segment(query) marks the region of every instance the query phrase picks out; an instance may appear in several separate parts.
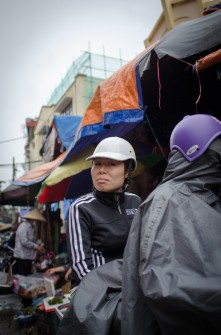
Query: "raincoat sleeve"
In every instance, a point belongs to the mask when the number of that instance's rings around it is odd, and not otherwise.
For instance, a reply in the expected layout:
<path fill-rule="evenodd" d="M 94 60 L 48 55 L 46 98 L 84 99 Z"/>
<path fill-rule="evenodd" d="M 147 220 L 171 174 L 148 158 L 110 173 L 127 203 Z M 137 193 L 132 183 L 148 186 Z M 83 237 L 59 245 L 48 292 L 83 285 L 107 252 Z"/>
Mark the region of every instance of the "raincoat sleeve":
<path fill-rule="evenodd" d="M 78 203 L 73 203 L 69 210 L 69 214 L 68 231 L 67 231 L 69 242 L 69 248 L 71 255 L 72 267 L 77 277 L 78 281 L 79 281 L 88 273 L 94 268 L 93 259 L 92 261 L 91 242 L 90 220 L 86 213 Z"/>
<path fill-rule="evenodd" d="M 57 335 L 65 335 L 69 334 L 82 335 L 102 335 L 106 334 L 111 335 L 121 335 L 121 294 L 122 272 L 122 259 L 118 259 L 96 268 L 83 278 L 79 285 L 75 295 L 60 324 Z"/>

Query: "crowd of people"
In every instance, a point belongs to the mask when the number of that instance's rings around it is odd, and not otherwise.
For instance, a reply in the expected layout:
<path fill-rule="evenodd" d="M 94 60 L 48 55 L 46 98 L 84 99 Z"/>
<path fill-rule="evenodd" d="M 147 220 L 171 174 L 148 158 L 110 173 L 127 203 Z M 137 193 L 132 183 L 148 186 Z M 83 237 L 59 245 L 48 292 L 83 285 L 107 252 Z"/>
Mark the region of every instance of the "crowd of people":
<path fill-rule="evenodd" d="M 65 272 L 66 281 L 72 279 L 72 286 L 77 287 L 75 295 L 60 324 L 57 335 L 65 335 L 70 333 L 85 335 L 121 335 L 147 334 L 154 335 L 197 334 L 204 335 L 221 333 L 220 307 L 221 249 L 221 219 L 221 121 L 210 115 L 202 114 L 186 115 L 175 127 L 171 135 L 168 162 L 162 181 L 143 202 L 138 195 L 127 192 L 131 179 L 131 175 L 137 165 L 135 151 L 129 142 L 119 137 L 109 137 L 101 141 L 88 159 L 92 161 L 91 174 L 93 185 L 93 191 L 77 199 L 70 205 L 67 234 L 69 265 L 47 270 L 48 275 L 58 271 Z M 16 233 L 15 256 L 17 263 L 15 271 L 28 276 L 37 251 L 42 251 L 44 246 L 36 244 L 34 233 L 35 220 L 46 220 L 34 210 L 26 214 L 27 221 L 21 224 Z"/>
<path fill-rule="evenodd" d="M 221 176 L 221 122 L 211 115 L 197 114 L 186 117 L 178 123 L 171 135 L 170 150 L 167 167 L 162 181 L 156 188 L 138 208 L 132 222 L 123 256 L 90 271 L 80 283 L 75 296 L 61 323 L 58 331 L 59 335 L 70 333 L 73 328 L 75 334 L 101 334 L 127 335 L 142 334 L 158 335 L 165 334 L 220 334 L 221 330 L 220 311 L 220 296 L 219 291 L 221 274 L 220 249 L 221 211 L 220 198 Z M 75 203 L 69 212 L 74 216 Z M 87 202 L 93 201 L 92 195 Z M 76 201 L 80 208 L 81 202 Z"/>

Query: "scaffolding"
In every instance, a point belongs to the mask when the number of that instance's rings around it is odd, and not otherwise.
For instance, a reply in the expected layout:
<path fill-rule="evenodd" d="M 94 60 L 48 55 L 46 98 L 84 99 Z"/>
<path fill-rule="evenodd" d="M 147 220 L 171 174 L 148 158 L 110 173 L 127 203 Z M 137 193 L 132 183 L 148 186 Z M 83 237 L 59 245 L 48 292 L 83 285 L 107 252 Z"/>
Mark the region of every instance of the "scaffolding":
<path fill-rule="evenodd" d="M 68 70 L 64 77 L 59 84 L 54 90 L 48 102 L 48 106 L 56 105 L 61 98 L 74 82 L 76 78 L 76 76 L 80 74 L 86 76 L 85 95 L 84 94 L 85 101 L 85 105 L 87 106 L 93 95 L 97 87 L 101 82 L 109 77 L 124 65 L 128 63 L 128 61 L 117 58 L 110 57 L 103 55 L 96 54 L 89 52 L 85 52 L 74 61 Z"/>

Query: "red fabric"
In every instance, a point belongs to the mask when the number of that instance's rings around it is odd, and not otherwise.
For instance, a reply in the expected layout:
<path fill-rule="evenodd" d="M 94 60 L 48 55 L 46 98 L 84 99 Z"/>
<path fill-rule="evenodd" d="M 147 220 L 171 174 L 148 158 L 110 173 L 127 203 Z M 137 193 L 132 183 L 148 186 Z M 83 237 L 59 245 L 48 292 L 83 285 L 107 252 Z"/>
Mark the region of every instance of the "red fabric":
<path fill-rule="evenodd" d="M 38 198 L 38 202 L 41 203 L 46 203 L 51 202 L 49 203 L 61 201 L 65 198 L 65 195 L 71 179 L 71 177 L 68 177 L 61 182 L 55 185 L 49 187 L 49 186 L 44 187 L 41 192 Z"/>

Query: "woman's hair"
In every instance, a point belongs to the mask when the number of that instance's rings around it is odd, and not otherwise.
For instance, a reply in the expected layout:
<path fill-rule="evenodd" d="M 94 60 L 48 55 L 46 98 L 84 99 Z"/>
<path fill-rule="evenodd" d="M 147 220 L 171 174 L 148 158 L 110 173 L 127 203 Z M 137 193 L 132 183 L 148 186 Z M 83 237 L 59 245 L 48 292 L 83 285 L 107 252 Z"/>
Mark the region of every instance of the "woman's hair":
<path fill-rule="evenodd" d="M 125 179 L 123 186 L 123 191 L 126 191 L 130 184 L 131 180 L 131 176 L 133 161 L 131 159 L 127 159 L 129 160 L 124 161 L 125 168 L 125 172 L 128 172 L 128 176 Z"/>
<path fill-rule="evenodd" d="M 129 160 L 124 161 L 125 169 L 128 173 L 130 169 L 131 172 L 132 168 L 132 165 L 133 163 L 131 159 L 127 159 Z"/>

